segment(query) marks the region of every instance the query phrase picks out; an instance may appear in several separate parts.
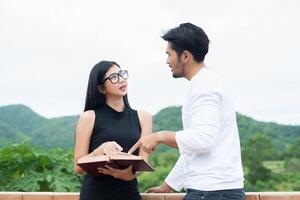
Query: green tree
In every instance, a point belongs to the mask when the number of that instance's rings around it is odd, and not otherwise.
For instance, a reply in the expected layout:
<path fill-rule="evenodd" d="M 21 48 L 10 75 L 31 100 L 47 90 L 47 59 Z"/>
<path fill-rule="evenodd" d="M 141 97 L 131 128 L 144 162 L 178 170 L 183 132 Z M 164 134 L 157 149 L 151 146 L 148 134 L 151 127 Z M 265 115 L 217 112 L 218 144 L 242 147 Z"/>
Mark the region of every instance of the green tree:
<path fill-rule="evenodd" d="M 288 172 L 299 172 L 300 170 L 300 138 L 298 138 L 292 143 L 288 149 L 287 153 L 286 154 L 285 163 L 285 167 Z"/>
<path fill-rule="evenodd" d="M 271 171 L 265 167 L 264 168 L 263 161 L 268 160 L 273 160 L 276 154 L 276 150 L 274 144 L 273 144 L 271 139 L 267 137 L 260 134 L 257 134 L 253 136 L 245 143 L 244 149 L 243 147 L 242 151 L 242 155 L 243 163 L 249 172 L 246 174 L 246 178 L 249 182 L 251 184 L 255 184 L 258 180 L 263 181 L 267 180 L 270 176 L 271 175 Z"/>
<path fill-rule="evenodd" d="M 59 191 L 61 192 L 78 191 L 81 184 L 81 176 L 74 174 L 73 170 L 72 157 L 73 157 L 71 152 L 66 152 L 61 149 L 52 149 L 47 152 L 43 150 L 33 148 L 26 144 L 20 144 L 0 149 L 0 186 L 1 190 L 6 191 Z"/>
<path fill-rule="evenodd" d="M 151 187 L 161 185 L 175 164 L 178 158 L 178 153 L 168 152 L 165 153 L 155 153 L 155 154 L 151 156 L 151 160 L 150 161 L 153 166 L 154 166 L 155 170 L 155 172 L 146 172 L 142 174 L 142 175 L 138 177 L 139 185 L 139 191 L 142 192 Z"/>

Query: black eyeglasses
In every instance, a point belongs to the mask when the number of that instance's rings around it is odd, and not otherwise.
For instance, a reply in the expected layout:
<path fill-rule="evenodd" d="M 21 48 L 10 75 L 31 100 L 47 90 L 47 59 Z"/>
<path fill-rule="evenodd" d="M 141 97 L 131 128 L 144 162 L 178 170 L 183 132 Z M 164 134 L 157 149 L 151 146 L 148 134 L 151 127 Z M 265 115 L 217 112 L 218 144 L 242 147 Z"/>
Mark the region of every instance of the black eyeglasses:
<path fill-rule="evenodd" d="M 107 80 L 109 79 L 112 84 L 115 84 L 119 82 L 119 77 L 121 77 L 125 80 L 128 79 L 128 74 L 127 70 L 121 70 L 117 73 L 113 73 L 106 78 L 102 81 L 102 84 Z"/>

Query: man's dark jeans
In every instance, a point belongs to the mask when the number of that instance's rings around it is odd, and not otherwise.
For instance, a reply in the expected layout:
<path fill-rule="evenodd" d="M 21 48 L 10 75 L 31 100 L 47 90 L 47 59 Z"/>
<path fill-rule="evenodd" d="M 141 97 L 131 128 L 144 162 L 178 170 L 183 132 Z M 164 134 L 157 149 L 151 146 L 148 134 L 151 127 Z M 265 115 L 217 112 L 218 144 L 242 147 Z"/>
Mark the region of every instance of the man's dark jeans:
<path fill-rule="evenodd" d="M 187 189 L 187 193 L 183 200 L 244 200 L 245 198 L 245 194 L 243 189 L 234 189 L 226 190 L 208 191 L 204 191 L 191 189 Z"/>

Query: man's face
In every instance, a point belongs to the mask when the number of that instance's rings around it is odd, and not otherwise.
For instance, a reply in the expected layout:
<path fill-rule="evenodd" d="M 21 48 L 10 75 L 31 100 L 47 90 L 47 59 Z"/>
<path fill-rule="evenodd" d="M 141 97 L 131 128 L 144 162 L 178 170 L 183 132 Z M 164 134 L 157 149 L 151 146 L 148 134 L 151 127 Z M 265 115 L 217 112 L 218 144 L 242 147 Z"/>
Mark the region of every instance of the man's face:
<path fill-rule="evenodd" d="M 167 59 L 167 63 L 171 69 L 173 77 L 175 78 L 179 78 L 184 76 L 184 68 L 182 63 L 175 50 L 173 50 L 170 43 L 168 43 L 166 51 L 167 56 L 168 55 Z"/>

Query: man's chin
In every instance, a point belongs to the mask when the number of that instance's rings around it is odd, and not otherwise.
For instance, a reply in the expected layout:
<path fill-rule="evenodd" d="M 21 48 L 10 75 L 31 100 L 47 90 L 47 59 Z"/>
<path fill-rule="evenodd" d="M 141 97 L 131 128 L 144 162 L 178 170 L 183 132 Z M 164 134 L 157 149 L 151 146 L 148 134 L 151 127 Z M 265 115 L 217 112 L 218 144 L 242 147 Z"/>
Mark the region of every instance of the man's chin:
<path fill-rule="evenodd" d="M 176 74 L 174 73 L 172 74 L 173 78 L 181 78 L 184 77 L 180 74 Z"/>

